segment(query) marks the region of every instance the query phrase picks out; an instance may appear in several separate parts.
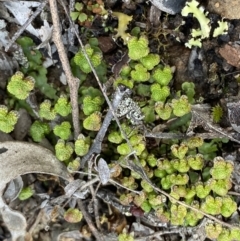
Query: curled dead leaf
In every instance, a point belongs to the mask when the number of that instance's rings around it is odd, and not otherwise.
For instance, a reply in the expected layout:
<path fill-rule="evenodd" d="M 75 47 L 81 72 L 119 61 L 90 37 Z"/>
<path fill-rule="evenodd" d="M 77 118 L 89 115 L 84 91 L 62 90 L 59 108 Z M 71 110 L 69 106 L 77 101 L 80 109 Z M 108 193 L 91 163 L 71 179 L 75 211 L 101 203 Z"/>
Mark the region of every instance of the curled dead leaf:
<path fill-rule="evenodd" d="M 28 143 L 20 142 L 9 141 L 0 143 L 0 177 L 1 175 L 0 184 L 0 210 L 4 221 L 6 225 L 11 233 L 13 241 L 23 237 L 26 235 L 26 228 L 27 226 L 25 217 L 21 213 L 17 211 L 11 210 L 5 203 L 2 196 L 4 190 L 7 183 L 19 176 L 29 173 L 41 173 L 48 174 L 61 177 L 65 180 L 69 181 L 73 180 L 72 176 L 68 173 L 67 169 L 55 156 L 52 152 L 45 148 L 38 145 Z"/>

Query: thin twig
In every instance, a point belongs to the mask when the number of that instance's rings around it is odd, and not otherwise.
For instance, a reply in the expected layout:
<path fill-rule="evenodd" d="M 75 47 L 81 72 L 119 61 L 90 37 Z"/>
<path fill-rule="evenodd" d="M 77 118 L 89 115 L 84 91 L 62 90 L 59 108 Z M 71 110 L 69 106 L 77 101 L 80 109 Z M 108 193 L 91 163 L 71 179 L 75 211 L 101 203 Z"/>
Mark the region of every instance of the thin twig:
<path fill-rule="evenodd" d="M 15 43 L 16 39 L 19 38 L 19 37 L 26 29 L 31 22 L 36 18 L 39 13 L 40 15 L 40 13 L 46 5 L 47 4 L 47 0 L 44 0 L 38 7 L 37 9 L 27 20 L 21 27 L 13 36 L 12 38 L 9 42 L 7 46 L 5 47 L 5 51 L 7 52 L 11 46 Z"/>
<path fill-rule="evenodd" d="M 179 232 L 176 230 L 160 230 L 162 231 L 158 231 L 148 235 L 139 237 L 140 238 L 134 238 L 134 241 L 138 241 L 147 240 L 149 239 L 150 241 L 150 238 L 156 237 L 168 234 L 172 234 L 177 233 Z"/>
<path fill-rule="evenodd" d="M 229 191 L 228 194 L 235 196 L 240 196 L 240 193 L 235 192 L 233 191 Z"/>
<path fill-rule="evenodd" d="M 187 137 L 185 134 L 179 133 L 174 133 L 158 132 L 147 132 L 143 134 L 145 135 L 143 136 L 150 138 L 165 139 L 183 139 Z"/>
<path fill-rule="evenodd" d="M 84 206 L 82 201 L 79 198 L 78 200 L 78 205 L 87 223 L 89 227 L 96 239 L 97 240 L 99 241 L 103 241 L 103 235 L 100 233 L 99 233 L 91 219 L 88 214 Z"/>
<path fill-rule="evenodd" d="M 34 230 L 41 220 L 44 214 L 44 211 L 41 209 L 38 214 L 36 218 L 35 216 L 35 220 L 31 227 L 30 227 L 28 232 L 31 236 L 33 234 Z"/>
<path fill-rule="evenodd" d="M 79 79 L 74 77 L 71 70 L 66 52 L 61 38 L 61 30 L 56 0 L 49 0 L 51 15 L 52 15 L 53 27 L 53 40 L 57 48 L 62 65 L 67 78 L 68 86 L 69 86 L 71 103 L 72 109 L 72 115 L 74 130 L 74 137 L 76 140 L 80 132 L 79 117 L 78 99 L 78 95 Z"/>

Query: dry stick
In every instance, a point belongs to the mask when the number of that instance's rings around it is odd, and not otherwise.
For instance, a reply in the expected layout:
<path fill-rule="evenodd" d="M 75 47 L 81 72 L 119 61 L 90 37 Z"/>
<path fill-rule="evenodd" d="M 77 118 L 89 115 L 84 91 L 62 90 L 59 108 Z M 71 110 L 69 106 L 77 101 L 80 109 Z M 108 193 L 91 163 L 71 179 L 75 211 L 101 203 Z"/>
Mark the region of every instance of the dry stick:
<path fill-rule="evenodd" d="M 143 134 L 145 135 L 143 136 L 151 138 L 164 139 L 183 139 L 187 137 L 185 134 L 172 133 L 160 132 L 154 132 L 156 133 L 151 132 L 147 132 Z"/>
<path fill-rule="evenodd" d="M 22 34 L 31 22 L 35 19 L 38 14 L 40 14 L 40 13 L 46 5 L 47 4 L 47 0 L 44 0 L 38 7 L 37 9 L 30 17 L 13 36 L 11 40 L 5 48 L 6 53 L 7 52 L 11 46 L 15 43 L 16 39 Z"/>
<path fill-rule="evenodd" d="M 49 0 L 50 9 L 52 17 L 53 25 L 53 40 L 57 48 L 62 65 L 67 78 L 68 86 L 69 86 L 71 103 L 72 109 L 72 115 L 74 131 L 74 137 L 76 140 L 80 132 L 79 119 L 78 97 L 78 95 L 79 79 L 74 77 L 72 74 L 67 55 L 61 38 L 60 23 L 57 6 L 56 0 Z"/>
<path fill-rule="evenodd" d="M 120 122 L 114 111 L 114 109 L 102 85 L 94 67 L 93 66 L 86 52 L 83 44 L 80 38 L 71 18 L 70 17 L 66 7 L 62 0 L 59 0 L 61 3 L 67 16 L 70 23 L 74 26 L 73 29 L 84 54 L 84 55 L 87 60 L 88 64 L 89 64 L 95 78 L 109 107 L 109 111 L 111 111 L 114 118 L 119 128 L 119 129 L 130 148 L 130 150 L 133 154 L 133 155 L 139 166 L 143 174 L 146 175 L 142 168 L 140 164 L 139 159 L 135 153 L 131 144 L 126 134 L 122 128 L 120 124 Z M 82 168 L 85 166 L 83 165 L 82 164 L 80 168 Z M 84 163 L 85 164 L 86 160 Z"/>
<path fill-rule="evenodd" d="M 34 230 L 41 220 L 44 215 L 44 211 L 41 209 L 38 214 L 33 224 L 32 225 L 29 229 L 28 233 L 32 235 L 34 231 Z"/>
<path fill-rule="evenodd" d="M 145 240 L 155 237 L 164 235 L 169 234 L 179 233 L 179 231 L 177 230 L 169 230 L 171 231 L 167 230 L 161 230 L 163 231 L 158 231 L 151 234 L 145 235 L 142 236 L 138 238 L 134 238 L 134 241 L 142 241 L 144 237 L 144 241 Z"/>
<path fill-rule="evenodd" d="M 92 221 L 87 212 L 86 211 L 86 210 L 81 200 L 79 198 L 78 200 L 78 205 L 87 223 L 89 227 L 96 239 L 96 240 L 101 241 L 103 241 L 103 237 L 102 237 L 101 233 L 99 233 Z"/>

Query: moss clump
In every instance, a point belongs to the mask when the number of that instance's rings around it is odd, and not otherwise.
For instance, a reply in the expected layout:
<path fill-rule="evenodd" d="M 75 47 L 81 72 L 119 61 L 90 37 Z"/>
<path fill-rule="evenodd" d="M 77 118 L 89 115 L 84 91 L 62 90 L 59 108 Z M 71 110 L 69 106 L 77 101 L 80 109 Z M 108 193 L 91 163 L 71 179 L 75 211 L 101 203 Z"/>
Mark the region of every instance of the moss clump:
<path fill-rule="evenodd" d="M 152 84 L 150 89 L 151 91 L 151 99 L 155 101 L 160 101 L 165 102 L 166 98 L 170 95 L 170 88 L 168 86 L 164 86 L 162 87 L 157 83 L 153 84 Z"/>
<path fill-rule="evenodd" d="M 204 160 L 203 155 L 199 154 L 195 154 L 197 155 L 188 156 L 187 158 L 188 164 L 191 168 L 191 169 L 196 170 L 202 170 L 202 169 L 204 165 Z"/>
<path fill-rule="evenodd" d="M 83 123 L 83 127 L 88 130 L 94 131 L 98 131 L 101 127 L 101 113 L 97 111 L 95 112 L 90 115 L 85 119 L 84 119 Z"/>
<path fill-rule="evenodd" d="M 154 71 L 152 76 L 155 81 L 162 86 L 167 86 L 171 80 L 173 76 L 172 75 L 172 71 L 170 67 L 171 66 L 166 66 L 162 69 L 158 68 Z"/>
<path fill-rule="evenodd" d="M 81 211 L 77 209 L 73 208 L 69 208 L 64 214 L 64 216 L 63 214 L 65 220 L 70 223 L 77 223 L 81 221 L 83 216 Z"/>
<path fill-rule="evenodd" d="M 131 77 L 134 81 L 139 82 L 143 82 L 147 81 L 150 77 L 150 73 L 147 71 L 147 67 L 146 69 L 142 64 L 139 64 L 135 65 L 135 70 L 132 70 L 131 73 Z"/>
<path fill-rule="evenodd" d="M 72 110 L 71 109 L 71 105 L 68 100 L 66 95 L 61 95 L 58 99 L 55 105 L 54 104 L 54 108 L 55 112 L 64 117 L 65 117 L 70 114 Z"/>
<path fill-rule="evenodd" d="M 60 139 L 55 146 L 56 156 L 60 161 L 65 161 L 69 159 L 70 159 L 71 156 L 73 152 L 73 148 L 71 144 L 69 143 L 65 143 L 65 141 Z"/>
<path fill-rule="evenodd" d="M 221 233 L 223 229 L 221 224 L 215 223 L 209 223 L 205 226 L 206 236 L 212 240 L 217 239 L 220 234 Z"/>
<path fill-rule="evenodd" d="M 172 109 L 171 105 L 168 103 L 164 104 L 164 102 L 161 102 L 159 101 L 155 103 L 155 110 L 159 117 L 163 120 L 167 120 L 171 117 Z"/>
<path fill-rule="evenodd" d="M 56 125 L 53 130 L 53 131 L 55 135 L 60 137 L 61 139 L 66 140 L 70 137 L 71 133 L 71 126 L 70 122 L 66 121 L 65 121 L 60 124 L 62 125 Z"/>
<path fill-rule="evenodd" d="M 201 210 L 207 213 L 212 215 L 216 215 L 221 214 L 222 200 L 222 198 L 218 197 L 215 198 L 209 195 L 205 198 L 205 200 L 201 205 Z"/>
<path fill-rule="evenodd" d="M 35 121 L 30 128 L 30 134 L 32 138 L 35 142 L 40 142 L 45 136 L 45 135 L 50 133 L 50 128 L 48 124 L 46 123 L 41 122 L 39 121 Z"/>
<path fill-rule="evenodd" d="M 195 188 L 197 197 L 198 197 L 202 199 L 203 199 L 208 196 L 211 190 L 211 187 L 209 183 L 208 182 L 206 183 L 205 184 L 201 182 L 198 182 L 195 184 Z"/>
<path fill-rule="evenodd" d="M 219 157 L 215 157 L 213 161 L 214 165 L 210 172 L 210 173 L 214 179 L 229 179 L 233 170 L 234 165 L 230 162 L 226 162 L 223 158 Z"/>
<path fill-rule="evenodd" d="M 89 96 L 85 96 L 87 97 L 84 97 L 83 102 L 83 111 L 85 115 L 89 115 L 96 111 L 101 111 L 101 105 L 103 104 L 104 100 L 99 96 L 93 97 Z"/>
<path fill-rule="evenodd" d="M 31 90 L 33 90 L 35 82 L 34 78 L 30 76 L 24 78 L 24 74 L 22 72 L 18 71 L 12 76 L 7 86 L 7 88 L 8 92 L 15 96 L 17 98 L 21 100 L 23 100 L 27 98 Z"/>
<path fill-rule="evenodd" d="M 85 137 L 84 135 L 80 134 L 78 138 L 75 142 L 75 153 L 80 156 L 83 156 L 87 154 L 90 147 L 90 139 Z"/>
<path fill-rule="evenodd" d="M 190 112 L 191 110 L 191 106 L 188 101 L 188 97 L 184 95 L 183 95 L 178 99 L 173 99 L 171 104 L 173 109 L 173 114 L 178 117 L 180 117 Z"/>
<path fill-rule="evenodd" d="M 6 133 L 11 133 L 9 132 L 13 131 L 14 127 L 17 122 L 19 115 L 17 111 L 11 111 L 9 112 L 7 107 L 3 105 L 0 105 L 0 131 L 2 131 Z"/>
<path fill-rule="evenodd" d="M 144 67 L 148 70 L 152 70 L 155 66 L 159 64 L 160 60 L 160 59 L 159 55 L 151 53 L 146 56 L 140 59 L 140 61 Z"/>
<path fill-rule="evenodd" d="M 223 111 L 222 107 L 218 104 L 216 106 L 212 107 L 212 116 L 213 120 L 215 123 L 219 123 L 223 115 Z"/>
<path fill-rule="evenodd" d="M 108 140 L 112 143 L 119 144 L 123 141 L 123 139 L 121 135 L 118 131 L 114 131 L 110 132 L 108 136 Z"/>
<path fill-rule="evenodd" d="M 55 119 L 56 115 L 56 113 L 55 109 L 51 108 L 51 102 L 50 100 L 46 100 L 40 104 L 39 115 L 40 117 L 45 119 L 47 120 L 51 120 Z"/>
<path fill-rule="evenodd" d="M 136 37 L 131 37 L 128 42 L 127 44 L 129 52 L 128 54 L 130 58 L 130 59 L 134 60 L 138 60 L 148 55 L 149 53 L 148 41 L 147 37 L 143 36 L 142 35 L 139 39 Z"/>
<path fill-rule="evenodd" d="M 83 72 L 87 74 L 91 72 L 92 72 L 92 70 L 85 56 L 83 51 L 81 49 L 74 57 L 74 61 L 76 65 L 78 65 Z M 85 44 L 85 49 L 86 53 L 88 56 L 94 68 L 100 65 L 102 60 L 102 53 L 99 51 L 95 51 L 88 43 L 86 46 Z"/>
<path fill-rule="evenodd" d="M 185 156 L 188 150 L 188 149 L 187 145 L 186 145 L 182 143 L 182 144 L 179 145 L 175 144 L 171 146 L 171 150 L 173 155 L 178 158 L 181 159 L 183 159 Z"/>

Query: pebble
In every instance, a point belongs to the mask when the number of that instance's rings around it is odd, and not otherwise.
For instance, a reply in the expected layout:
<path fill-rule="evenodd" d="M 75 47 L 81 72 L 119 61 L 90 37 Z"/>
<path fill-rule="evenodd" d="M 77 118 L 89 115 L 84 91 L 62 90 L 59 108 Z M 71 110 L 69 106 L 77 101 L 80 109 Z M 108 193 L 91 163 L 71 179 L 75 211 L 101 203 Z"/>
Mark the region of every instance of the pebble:
<path fill-rule="evenodd" d="M 174 15 L 180 12 L 181 12 L 182 8 L 184 7 L 187 0 L 150 0 L 150 2 L 162 11 Z"/>

